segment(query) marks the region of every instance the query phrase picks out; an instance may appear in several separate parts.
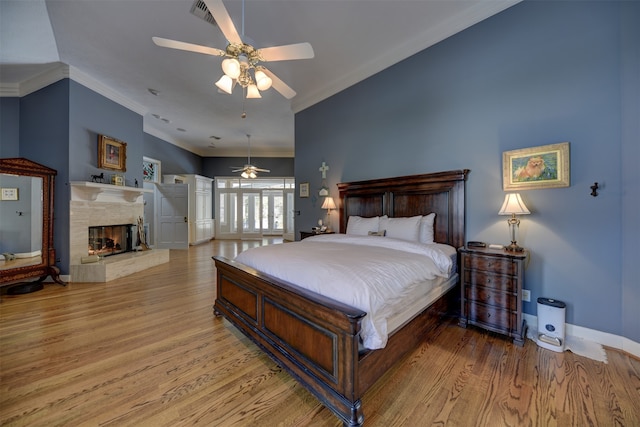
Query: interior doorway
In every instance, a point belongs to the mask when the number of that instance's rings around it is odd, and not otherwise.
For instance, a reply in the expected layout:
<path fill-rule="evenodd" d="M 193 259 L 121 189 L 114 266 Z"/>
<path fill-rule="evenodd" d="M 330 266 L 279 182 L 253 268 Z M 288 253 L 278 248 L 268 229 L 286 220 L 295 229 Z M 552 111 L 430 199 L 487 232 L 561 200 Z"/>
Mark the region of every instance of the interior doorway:
<path fill-rule="evenodd" d="M 277 178 L 267 178 L 245 179 L 237 177 L 215 177 L 215 204 L 216 230 L 215 234 L 217 239 L 260 239 L 266 236 L 281 236 L 287 240 L 294 240 L 294 199 L 295 181 L 293 177 Z"/>

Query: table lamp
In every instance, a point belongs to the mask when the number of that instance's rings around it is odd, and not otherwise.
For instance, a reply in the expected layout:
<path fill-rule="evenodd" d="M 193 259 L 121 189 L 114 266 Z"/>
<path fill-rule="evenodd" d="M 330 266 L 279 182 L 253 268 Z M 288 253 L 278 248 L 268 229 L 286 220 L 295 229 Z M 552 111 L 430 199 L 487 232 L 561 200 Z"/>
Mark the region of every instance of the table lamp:
<path fill-rule="evenodd" d="M 510 252 L 522 252 L 524 249 L 516 244 L 516 227 L 519 227 L 520 221 L 515 215 L 523 215 L 530 214 L 530 212 L 520 197 L 519 193 L 507 193 L 504 202 L 499 212 L 499 215 L 512 215 L 507 221 L 511 229 L 511 244 L 504 249 Z"/>

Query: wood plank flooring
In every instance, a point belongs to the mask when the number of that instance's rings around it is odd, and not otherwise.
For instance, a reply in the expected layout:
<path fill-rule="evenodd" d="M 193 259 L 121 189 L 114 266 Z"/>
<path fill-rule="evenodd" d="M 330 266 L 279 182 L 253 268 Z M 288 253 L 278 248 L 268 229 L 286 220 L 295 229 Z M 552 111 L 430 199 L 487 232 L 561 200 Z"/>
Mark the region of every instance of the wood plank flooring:
<path fill-rule="evenodd" d="M 337 418 L 224 320 L 212 316 L 214 266 L 210 257 L 217 253 L 231 258 L 240 250 L 263 243 L 215 241 L 180 251 L 171 251 L 171 262 L 106 284 L 72 283 L 65 287 L 48 283 L 42 291 L 26 295 L 2 295 L 0 307 L 0 425 L 7 426 L 340 426 Z M 502 337 L 473 328 L 461 329 L 453 317 L 376 383 L 363 398 L 365 426 L 640 426 L 640 360 L 607 348 L 608 365 L 566 352 L 558 353 L 539 348 L 529 339 L 521 349 Z"/>

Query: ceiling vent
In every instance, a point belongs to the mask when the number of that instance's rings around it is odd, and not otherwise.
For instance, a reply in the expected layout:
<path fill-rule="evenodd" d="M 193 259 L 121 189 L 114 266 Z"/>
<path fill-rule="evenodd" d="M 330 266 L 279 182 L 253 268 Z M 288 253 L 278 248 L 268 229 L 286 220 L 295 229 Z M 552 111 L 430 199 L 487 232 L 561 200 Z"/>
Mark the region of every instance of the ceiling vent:
<path fill-rule="evenodd" d="M 191 8 L 190 12 L 196 16 L 213 25 L 217 27 L 217 23 L 209 11 L 204 1 L 200 0 L 195 0 Z"/>

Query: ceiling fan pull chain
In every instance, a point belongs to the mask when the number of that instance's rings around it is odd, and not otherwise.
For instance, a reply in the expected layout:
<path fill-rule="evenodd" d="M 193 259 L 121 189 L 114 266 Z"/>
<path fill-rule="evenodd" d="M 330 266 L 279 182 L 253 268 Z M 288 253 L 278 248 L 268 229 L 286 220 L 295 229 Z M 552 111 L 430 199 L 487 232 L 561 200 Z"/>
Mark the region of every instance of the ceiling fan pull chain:
<path fill-rule="evenodd" d="M 242 3 L 242 41 L 244 44 L 245 40 L 244 41 L 245 34 L 245 1 L 243 0 Z"/>

